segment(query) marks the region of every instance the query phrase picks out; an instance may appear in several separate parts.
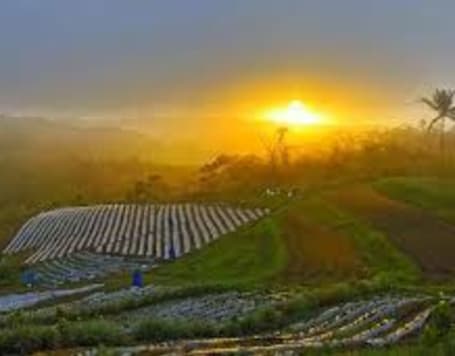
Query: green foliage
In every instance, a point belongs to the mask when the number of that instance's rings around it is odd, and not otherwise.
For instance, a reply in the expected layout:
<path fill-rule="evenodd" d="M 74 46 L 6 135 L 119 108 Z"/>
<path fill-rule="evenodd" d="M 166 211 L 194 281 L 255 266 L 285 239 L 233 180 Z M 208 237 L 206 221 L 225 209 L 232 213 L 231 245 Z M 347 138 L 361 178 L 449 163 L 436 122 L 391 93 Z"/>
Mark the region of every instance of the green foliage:
<path fill-rule="evenodd" d="M 453 311 L 448 303 L 442 300 L 435 308 L 432 313 L 429 323 L 428 322 L 426 326 L 423 334 L 422 339 L 423 344 L 428 345 L 434 345 L 444 339 L 448 336 L 451 329 L 453 318 Z"/>
<path fill-rule="evenodd" d="M 9 320 L 9 325 L 13 327 L 19 327 L 26 324 L 26 318 L 25 313 L 21 310 L 15 310 L 9 315 L 8 322 Z"/>
<path fill-rule="evenodd" d="M 104 344 L 111 345 L 121 345 L 129 342 L 128 336 L 116 324 L 101 320 L 90 320 L 92 321 L 70 323 L 65 321 L 53 326 L 31 325 L 21 325 L 16 327 L 3 330 L 0 334 L 0 349 L 2 353 L 21 354 L 28 354 L 34 351 L 50 350 L 62 347 L 89 346 L 96 346 Z"/>
<path fill-rule="evenodd" d="M 9 289 L 15 288 L 16 291 L 19 288 L 24 287 L 21 283 L 21 279 L 22 265 L 23 255 L 0 255 L 0 287 L 5 291 Z"/>
<path fill-rule="evenodd" d="M 441 301 L 435 308 L 432 313 L 430 322 L 438 331 L 441 336 L 446 336 L 450 331 L 453 320 L 453 311 L 449 303 L 445 301 Z"/>
<path fill-rule="evenodd" d="M 171 321 L 150 319 L 139 323 L 133 331 L 133 335 L 137 341 L 158 341 L 156 342 L 172 339 L 208 337 L 212 337 L 217 335 L 216 327 L 212 324 L 201 322 Z"/>
<path fill-rule="evenodd" d="M 23 311 L 17 311 L 10 314 L 5 318 L 0 320 L 0 327 L 16 327 L 25 324 L 37 324 L 48 325 L 57 324 L 59 330 L 63 330 L 69 323 L 76 321 L 82 321 L 93 320 L 118 314 L 119 313 L 157 303 L 164 301 L 169 301 L 175 299 L 193 297 L 203 295 L 223 292 L 227 290 L 227 287 L 222 285 L 195 285 L 179 288 L 164 289 L 160 292 L 142 297 L 133 297 L 112 302 L 101 305 L 94 308 L 61 308 L 57 306 L 54 313 L 46 313 L 42 315 L 37 315 Z"/>
<path fill-rule="evenodd" d="M 88 320 L 90 321 L 68 323 L 60 324 L 59 330 L 61 337 L 65 344 L 77 346 L 96 346 L 101 344 L 118 345 L 125 344 L 128 340 L 125 334 L 117 324 L 103 320 Z"/>
<path fill-rule="evenodd" d="M 9 329 L 5 330 L 0 333 L 0 350 L 5 353 L 20 354 L 27 354 L 33 351 L 51 349 L 56 348 L 60 342 L 60 336 L 58 332 L 54 327 L 40 326 L 24 326 L 24 325 L 14 329 Z"/>

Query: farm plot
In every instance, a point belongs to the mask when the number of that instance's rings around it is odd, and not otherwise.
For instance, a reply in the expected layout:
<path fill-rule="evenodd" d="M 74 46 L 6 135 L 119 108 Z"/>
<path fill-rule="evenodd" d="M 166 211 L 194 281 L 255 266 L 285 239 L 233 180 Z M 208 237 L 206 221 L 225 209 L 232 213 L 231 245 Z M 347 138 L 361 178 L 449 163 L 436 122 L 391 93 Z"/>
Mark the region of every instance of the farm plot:
<path fill-rule="evenodd" d="M 400 249 L 410 255 L 430 277 L 440 277 L 455 273 L 455 227 L 422 210 L 404 203 L 392 200 L 376 192 L 370 186 L 362 185 L 332 192 L 327 194 L 327 198 L 342 208 L 355 214 L 389 237 Z"/>
<path fill-rule="evenodd" d="M 44 320 L 57 317 L 58 312 L 67 312 L 72 314 L 97 313 L 101 310 L 111 307 L 115 307 L 123 303 L 131 301 L 140 303 L 147 299 L 159 296 L 165 293 L 172 293 L 174 289 L 149 285 L 143 288 L 125 288 L 110 292 L 102 291 L 98 291 L 78 299 L 69 302 L 61 303 L 57 303 L 53 305 L 27 311 L 26 315 L 34 320 Z M 3 316 L 3 321 L 0 317 L 0 322 L 7 322 L 7 317 Z"/>
<path fill-rule="evenodd" d="M 373 347 L 381 347 L 398 343 L 406 338 L 418 335 L 439 303 L 450 303 L 449 299 L 439 300 L 423 295 L 408 296 L 386 295 L 366 300 L 359 300 L 333 306 L 316 312 L 314 316 L 288 326 L 284 329 L 277 330 L 266 333 L 237 337 L 224 337 L 183 340 L 171 340 L 161 343 L 126 347 L 116 349 L 119 353 L 140 354 L 141 352 L 191 354 L 277 353 L 287 351 L 298 351 L 327 349 L 348 350 L 364 346 Z M 175 309 L 181 308 L 181 303 L 175 302 Z M 89 350 L 86 354 L 92 354 Z"/>
<path fill-rule="evenodd" d="M 311 220 L 305 210 L 292 209 L 283 218 L 283 228 L 284 238 L 289 256 L 287 265 L 282 278 L 290 282 L 306 282 L 320 278 L 348 278 L 353 276 L 360 270 L 361 264 L 359 254 L 353 241 L 346 235 L 341 234 Z"/>
<path fill-rule="evenodd" d="M 266 295 L 251 293 L 242 293 L 233 291 L 216 294 L 210 294 L 202 296 L 185 298 L 149 306 L 120 314 L 118 318 L 122 322 L 129 320 L 136 322 L 141 320 L 150 318 L 167 320 L 172 321 L 177 320 L 215 322 L 220 323 L 228 321 L 234 318 L 241 318 L 259 308 L 271 305 L 280 300 L 274 295 Z"/>
<path fill-rule="evenodd" d="M 83 287 L 74 289 L 64 289 L 51 291 L 39 292 L 32 292 L 20 294 L 13 294 L 0 297 L 0 312 L 7 312 L 21 309 L 34 306 L 39 303 L 50 300 L 91 292 L 102 287 L 99 283 Z"/>
<path fill-rule="evenodd" d="M 34 272 L 38 283 L 42 286 L 53 287 L 60 285 L 67 282 L 79 282 L 83 280 L 92 280 L 104 277 L 111 273 L 127 271 L 132 272 L 136 270 L 147 271 L 151 269 L 156 262 L 152 258 L 129 256 L 130 257 L 106 255 L 88 252 L 78 252 L 64 258 L 49 260 L 33 265 L 29 270 Z"/>
<path fill-rule="evenodd" d="M 76 207 L 64 208 L 42 213 L 28 220 L 10 242 L 3 252 L 9 254 L 31 249 L 33 253 L 25 262 L 29 264 L 61 258 L 83 251 L 92 251 L 100 254 L 151 257 L 159 260 L 176 258 L 219 238 L 220 236 L 233 231 L 244 225 L 259 219 L 268 213 L 268 209 L 243 209 L 220 205 L 210 206 L 195 204 L 137 205 L 112 204 L 87 207 Z"/>
<path fill-rule="evenodd" d="M 126 330 L 130 330 L 139 323 L 145 320 L 177 321 L 188 322 L 195 321 L 224 323 L 230 321 L 234 318 L 239 319 L 260 308 L 282 302 L 287 299 L 287 295 L 279 293 L 271 294 L 267 293 L 241 292 L 231 291 L 188 296 L 179 296 L 180 289 L 149 285 L 143 288 L 126 288 L 110 292 L 104 291 L 95 292 L 81 298 L 62 303 L 58 303 L 33 310 L 24 311 L 23 316 L 35 323 L 49 323 L 49 320 L 56 320 L 64 313 L 68 318 L 76 319 L 84 315 L 103 315 L 104 319 L 112 320 Z M 2 327 L 8 326 L 14 316 L 13 314 L 0 314 L 0 323 Z M 122 310 L 121 305 L 126 306 L 126 309 Z"/>

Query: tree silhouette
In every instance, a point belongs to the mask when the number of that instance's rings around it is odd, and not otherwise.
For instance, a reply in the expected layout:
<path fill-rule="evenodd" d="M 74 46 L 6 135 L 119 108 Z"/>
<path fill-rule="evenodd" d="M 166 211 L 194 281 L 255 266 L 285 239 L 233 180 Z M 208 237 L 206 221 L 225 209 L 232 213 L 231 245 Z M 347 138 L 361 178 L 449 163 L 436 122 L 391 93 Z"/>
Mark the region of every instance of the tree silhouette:
<path fill-rule="evenodd" d="M 289 166 L 289 147 L 286 142 L 286 137 L 289 132 L 288 127 L 284 126 L 277 128 L 271 140 L 267 141 L 265 140 L 261 140 L 266 150 L 268 156 L 269 164 L 271 169 L 272 177 L 274 177 L 275 183 L 278 179 L 280 165 L 285 166 Z"/>
<path fill-rule="evenodd" d="M 165 186 L 161 176 L 156 174 L 149 174 L 145 179 L 136 181 L 133 186 L 131 191 L 127 192 L 127 200 L 133 201 L 137 203 L 144 203 L 152 201 L 157 200 L 159 191 L 163 191 L 165 188 Z"/>
<path fill-rule="evenodd" d="M 450 89 L 436 89 L 433 93 L 431 97 L 425 97 L 421 98 L 421 102 L 425 104 L 431 109 L 436 112 L 436 116 L 432 119 L 428 125 L 428 131 L 432 130 L 435 124 L 439 122 L 441 123 L 440 141 L 440 145 L 441 153 L 443 153 L 445 149 L 445 123 L 446 119 L 451 119 L 449 120 L 455 121 L 455 112 L 454 99 L 455 91 Z"/>

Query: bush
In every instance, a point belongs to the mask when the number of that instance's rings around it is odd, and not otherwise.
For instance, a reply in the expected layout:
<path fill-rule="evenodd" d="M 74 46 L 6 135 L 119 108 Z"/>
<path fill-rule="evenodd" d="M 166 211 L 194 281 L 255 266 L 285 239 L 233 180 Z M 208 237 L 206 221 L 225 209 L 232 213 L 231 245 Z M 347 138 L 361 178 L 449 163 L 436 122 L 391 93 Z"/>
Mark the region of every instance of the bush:
<path fill-rule="evenodd" d="M 437 329 L 440 336 L 446 336 L 449 332 L 451 328 L 452 320 L 452 311 L 449 304 L 445 301 L 441 301 L 434 310 L 431 317 L 431 322 L 435 327 Z"/>
<path fill-rule="evenodd" d="M 441 301 L 435 308 L 432 313 L 430 320 L 426 327 L 422 336 L 422 341 L 424 345 L 434 345 L 439 342 L 447 339 L 451 329 L 452 319 L 452 311 L 449 304 L 445 301 Z M 451 345 L 454 343 L 450 343 L 450 347 Z"/>
<path fill-rule="evenodd" d="M 188 322 L 182 321 L 151 320 L 150 320 L 146 320 L 138 324 L 132 333 L 137 341 L 162 341 L 172 339 L 188 338 L 211 337 L 219 335 L 220 331 L 213 324 L 201 321 Z"/>
<path fill-rule="evenodd" d="M 173 322 L 165 321 L 150 320 L 146 320 L 138 324 L 133 333 L 136 339 L 140 341 L 162 341 L 168 339 L 174 339 L 182 337 L 186 334 L 182 324 Z"/>
<path fill-rule="evenodd" d="M 0 333 L 0 350 L 5 353 L 24 354 L 39 350 L 56 348 L 60 344 L 61 338 L 56 328 L 45 326 L 23 326 L 16 329 L 7 330 Z"/>
<path fill-rule="evenodd" d="M 21 267 L 21 261 L 20 256 L 14 255 L 13 256 L 9 255 L 4 255 L 0 257 L 0 286 L 4 287 L 9 286 L 13 286 L 17 285 L 20 279 Z"/>
<path fill-rule="evenodd" d="M 125 344 L 128 340 L 123 331 L 114 323 L 101 320 L 95 320 L 91 321 L 70 323 L 63 323 L 59 324 L 61 336 L 64 341 L 66 346 L 95 346 L 103 344 L 114 345 Z"/>

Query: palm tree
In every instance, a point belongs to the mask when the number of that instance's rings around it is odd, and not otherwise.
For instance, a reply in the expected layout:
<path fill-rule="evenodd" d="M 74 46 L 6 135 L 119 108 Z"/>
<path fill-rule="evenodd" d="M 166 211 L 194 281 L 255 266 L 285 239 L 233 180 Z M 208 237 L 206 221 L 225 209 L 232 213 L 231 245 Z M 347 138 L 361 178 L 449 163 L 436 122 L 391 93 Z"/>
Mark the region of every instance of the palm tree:
<path fill-rule="evenodd" d="M 421 101 L 434 111 L 436 112 L 436 116 L 431 120 L 428 126 L 428 131 L 431 131 L 433 127 L 436 123 L 441 122 L 440 145 L 441 153 L 443 153 L 445 144 L 444 140 L 445 128 L 445 120 L 448 119 L 455 121 L 455 110 L 454 99 L 455 91 L 450 89 L 436 89 L 431 97 L 428 98 L 426 97 L 421 98 Z"/>

